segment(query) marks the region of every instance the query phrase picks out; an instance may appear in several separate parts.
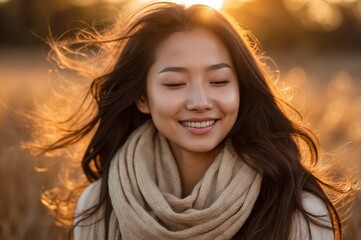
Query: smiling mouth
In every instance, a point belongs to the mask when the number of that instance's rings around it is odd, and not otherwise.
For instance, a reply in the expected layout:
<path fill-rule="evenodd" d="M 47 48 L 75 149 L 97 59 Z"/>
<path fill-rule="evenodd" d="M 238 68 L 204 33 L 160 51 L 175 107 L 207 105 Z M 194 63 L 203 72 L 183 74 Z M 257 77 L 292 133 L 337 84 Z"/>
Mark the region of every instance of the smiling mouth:
<path fill-rule="evenodd" d="M 216 120 L 209 120 L 207 121 L 202 121 L 198 122 L 190 121 L 185 121 L 181 122 L 181 124 L 187 127 L 198 128 L 203 128 L 211 126 L 215 124 Z"/>

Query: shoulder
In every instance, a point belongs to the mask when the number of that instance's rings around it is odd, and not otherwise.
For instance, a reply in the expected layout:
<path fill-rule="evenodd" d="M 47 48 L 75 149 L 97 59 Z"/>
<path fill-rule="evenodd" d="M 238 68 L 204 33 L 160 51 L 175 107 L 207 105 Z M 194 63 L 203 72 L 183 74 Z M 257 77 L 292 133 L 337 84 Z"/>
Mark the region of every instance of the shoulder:
<path fill-rule="evenodd" d="M 86 188 L 81 195 L 78 201 L 75 212 L 75 222 L 76 222 L 82 219 L 82 215 L 81 214 L 85 211 L 96 205 L 99 199 L 99 195 L 101 183 L 101 180 L 97 180 Z M 89 228 L 89 224 L 93 221 L 88 218 L 81 222 L 83 223 L 79 225 L 78 224 L 74 226 L 73 233 L 73 239 L 75 240 L 86 239 L 86 234 L 90 231 Z"/>
<path fill-rule="evenodd" d="M 313 194 L 308 192 L 303 192 L 302 195 L 302 204 L 306 211 L 312 214 L 316 215 L 325 216 L 325 215 L 328 216 L 328 211 L 326 206 L 322 200 L 320 198 Z"/>
<path fill-rule="evenodd" d="M 293 222 L 292 231 L 293 236 L 292 239 L 311 239 L 326 240 L 330 240 L 334 239 L 334 235 L 332 230 L 319 226 L 306 220 L 306 219 L 300 212 L 296 212 Z M 305 210 L 312 215 L 317 217 L 310 217 L 314 220 L 319 223 L 327 226 L 332 227 L 330 216 L 326 206 L 322 200 L 314 194 L 307 192 L 302 192 L 302 204 Z M 310 229 L 311 236 L 308 234 Z"/>
<path fill-rule="evenodd" d="M 101 180 L 99 179 L 91 184 L 84 190 L 79 199 L 77 203 L 76 211 L 76 215 L 78 215 L 85 211 L 86 210 L 94 206 L 98 202 L 99 198 L 100 189 L 101 185 Z"/>

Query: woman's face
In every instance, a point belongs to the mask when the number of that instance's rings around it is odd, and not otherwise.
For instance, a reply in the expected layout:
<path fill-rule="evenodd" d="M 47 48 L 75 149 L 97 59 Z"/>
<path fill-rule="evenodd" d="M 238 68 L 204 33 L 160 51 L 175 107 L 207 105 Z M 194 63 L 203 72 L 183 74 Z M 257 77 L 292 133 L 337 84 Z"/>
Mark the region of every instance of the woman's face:
<path fill-rule="evenodd" d="M 184 154 L 207 153 L 213 150 L 227 135 L 235 123 L 239 109 L 240 100 L 238 82 L 229 52 L 216 36 L 210 32 L 202 29 L 197 29 L 190 32 L 177 32 L 170 36 L 156 49 L 155 60 L 147 75 L 147 99 L 137 101 L 138 108 L 144 113 L 150 113 L 156 127 L 168 140 L 175 156 L 187 156 Z"/>

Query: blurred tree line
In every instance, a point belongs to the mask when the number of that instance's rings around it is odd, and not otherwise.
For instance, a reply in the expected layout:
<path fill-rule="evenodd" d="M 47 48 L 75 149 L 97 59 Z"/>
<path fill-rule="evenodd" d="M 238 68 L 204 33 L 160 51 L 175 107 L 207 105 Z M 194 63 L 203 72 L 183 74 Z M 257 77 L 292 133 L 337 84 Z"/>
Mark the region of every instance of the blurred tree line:
<path fill-rule="evenodd" d="M 224 0 L 224 9 L 253 32 L 260 41 L 265 49 L 286 51 L 296 49 L 315 51 L 340 51 L 361 52 L 361 0 L 251 0 L 247 1 L 235 0 Z M 117 12 L 124 11 L 126 4 L 137 0 L 121 0 L 109 2 L 109 0 L 0 0 L 0 44 L 17 46 L 22 45 L 34 46 L 44 44 L 35 35 L 45 38 L 49 35 L 49 25 L 54 36 L 58 36 L 71 28 L 84 27 L 84 23 L 91 24 L 96 20 L 110 19 Z"/>

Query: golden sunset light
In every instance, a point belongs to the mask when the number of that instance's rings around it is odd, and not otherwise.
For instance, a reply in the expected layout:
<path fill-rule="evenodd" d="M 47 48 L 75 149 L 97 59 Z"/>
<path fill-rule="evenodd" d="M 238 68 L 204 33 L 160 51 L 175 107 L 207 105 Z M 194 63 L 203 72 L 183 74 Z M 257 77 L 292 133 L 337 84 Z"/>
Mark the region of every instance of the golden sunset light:
<path fill-rule="evenodd" d="M 0 149 L 0 239 L 21 240 L 75 239 L 111 239 L 214 239 L 221 236 L 227 239 L 291 239 L 312 234 L 336 240 L 361 238 L 361 0 L 44 0 L 0 0 L 0 98 Z"/>
<path fill-rule="evenodd" d="M 220 10 L 222 8 L 223 4 L 223 0 L 173 0 L 173 2 L 181 4 L 186 4 L 184 5 L 188 6 L 196 4 L 203 4 L 211 7 L 215 9 Z"/>

